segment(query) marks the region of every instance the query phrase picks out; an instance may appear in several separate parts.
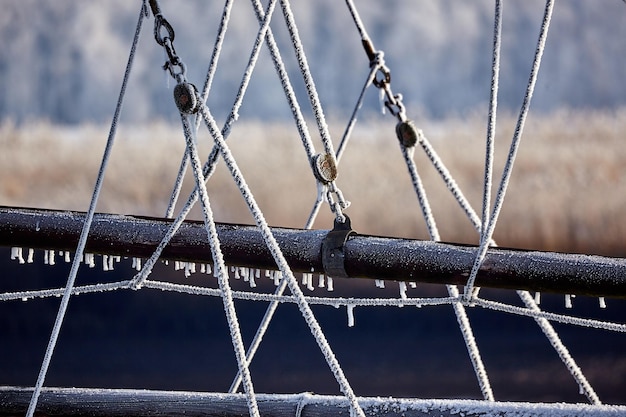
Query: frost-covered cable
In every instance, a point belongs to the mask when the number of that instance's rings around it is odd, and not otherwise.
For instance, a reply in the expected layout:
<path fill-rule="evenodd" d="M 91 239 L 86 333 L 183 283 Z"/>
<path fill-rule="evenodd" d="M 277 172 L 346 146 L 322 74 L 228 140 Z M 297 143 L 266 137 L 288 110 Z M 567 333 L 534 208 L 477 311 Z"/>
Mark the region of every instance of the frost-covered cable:
<path fill-rule="evenodd" d="M 357 9 L 353 1 L 351 0 L 346 0 L 346 4 L 352 17 L 356 27 L 359 34 L 362 39 L 370 39 L 367 33 L 364 25 L 361 19 Z"/>
<path fill-rule="evenodd" d="M 547 37 L 555 0 L 547 0 L 544 12 L 539 38 L 524 98 L 520 111 L 517 123 L 506 162 L 503 171 L 502 176 L 490 218 L 483 234 L 485 238 L 481 239 L 480 246 L 473 266 L 465 288 L 464 298 L 469 301 L 474 290 L 474 283 L 479 269 L 483 262 L 489 246 L 502 206 L 512 172 L 513 167 L 521 139 L 525 121 L 528 113 L 536 82 Z"/>
<path fill-rule="evenodd" d="M 543 311 L 520 307 L 499 302 L 488 300 L 481 298 L 472 299 L 472 304 L 493 310 L 505 312 L 516 315 L 537 318 L 544 318 L 548 320 L 570 325 L 600 329 L 617 332 L 626 333 L 626 324 L 603 321 L 577 317 Z"/>
<path fill-rule="evenodd" d="M 381 54 L 378 54 L 380 60 L 370 67 L 370 71 L 365 81 L 344 131 L 343 135 L 336 152 L 337 165 L 339 163 L 344 152 L 348 142 L 351 137 L 352 132 L 357 120 L 358 113 L 362 106 L 367 89 L 371 86 L 376 76 L 376 74 L 384 64 Z"/>
<path fill-rule="evenodd" d="M 234 0 L 226 0 L 224 5 L 216 39 L 210 60 L 204 84 L 200 96 L 200 100 L 205 103 L 207 101 L 217 67 L 223 44 L 230 19 L 233 4 Z M 197 130 L 201 122 L 201 118 L 196 119 L 195 127 Z"/>
<path fill-rule="evenodd" d="M 314 81 L 310 71 L 304 48 L 301 41 L 296 23 L 288 0 L 280 0 L 286 24 L 294 49 L 313 111 L 321 138 L 326 153 L 334 159 L 335 155 L 332 142 L 331 137 Z"/>
<path fill-rule="evenodd" d="M 436 241 L 440 240 L 439 234 L 425 190 L 413 159 L 415 148 L 413 147 L 408 148 L 401 143 L 400 144 L 401 151 L 412 182 L 413 188 L 416 193 L 421 210 L 431 239 Z"/>
<path fill-rule="evenodd" d="M 181 161 L 173 189 L 170 195 L 170 197 L 165 214 L 165 218 L 172 218 L 174 214 L 175 207 L 181 192 L 185 174 L 187 170 L 189 163 L 188 149 L 185 149 Z"/>
<path fill-rule="evenodd" d="M 488 401 L 493 401 L 495 400 L 487 372 L 478 347 L 465 307 L 460 300 L 460 294 L 456 285 L 446 285 L 447 290 L 451 298 L 458 300 L 452 303 L 460 330 L 463 336 L 466 347 L 475 372 L 476 377 L 484 399 Z"/>
<path fill-rule="evenodd" d="M 248 365 L 249 366 L 257 351 L 260 345 L 279 304 L 279 299 L 275 299 L 270 302 L 267 308 L 251 343 L 246 352 L 245 358 Z M 242 375 L 239 370 L 229 389 L 229 393 L 236 393 L 242 381 Z M 287 280 L 283 279 L 273 294 L 278 297 L 281 297 L 287 287 Z"/>
<path fill-rule="evenodd" d="M 418 143 L 422 148 L 429 159 L 449 190 L 476 230 L 480 233 L 481 222 L 480 219 L 472 207 L 455 180 L 441 159 L 428 139 L 424 136 L 422 131 L 418 128 Z"/>
<path fill-rule="evenodd" d="M 371 84 L 379 67 L 372 67 L 369 75 L 360 94 L 337 151 L 337 164 L 339 164 L 341 155 L 346 146 L 356 121 L 358 111 L 362 106 L 364 96 L 367 89 Z M 260 324 L 248 350 L 246 356 L 249 363 L 252 360 L 265 334 L 269 324 L 272 319 L 278 305 L 278 300 L 273 300 L 269 305 Z M 305 226 L 305 229 L 310 229 L 314 222 L 324 198 L 318 198 L 322 195 L 318 192 L 318 197 L 312 209 Z M 229 392 L 234 393 L 236 392 L 241 382 L 241 375 L 238 373 L 231 385 Z M 292 94 L 296 104 L 295 95 L 287 78 L 288 85 L 283 84 L 289 101 Z M 286 288 L 286 281 L 282 280 L 274 294 L 280 297 Z M 275 52 L 271 44 L 274 41 L 270 29 L 267 36 L 267 42 L 273 57 Z M 279 74 L 285 69 L 281 59 L 279 63 L 275 61 L 275 65 Z M 295 116 L 297 123 L 302 116 L 299 111 L 299 107 L 295 108 L 291 105 L 294 112 L 299 114 L 299 116 Z M 257 13 L 261 10 L 259 0 L 253 0 Z M 257 15 L 260 20 L 263 16 Z M 280 60 L 280 55 L 276 55 Z M 314 155 L 310 153 L 310 158 Z"/>
<path fill-rule="evenodd" d="M 342 138 L 336 152 L 336 160 L 337 166 L 340 162 L 341 158 L 351 136 L 352 132 L 357 120 L 358 111 L 361 109 L 364 99 L 365 93 L 375 78 L 377 73 L 380 69 L 380 65 L 375 65 L 371 67 L 370 71 L 355 105 L 353 111 L 344 131 Z M 323 189 L 318 189 L 317 198 L 313 205 L 308 218 L 307 224 L 312 224 L 318 213 L 324 201 Z"/>
<path fill-rule="evenodd" d="M 87 212 L 67 282 L 44 357 L 27 411 L 27 417 L 33 417 L 47 373 L 69 302 L 76 277 L 80 264 L 95 211 L 105 172 L 109 160 L 117 129 L 117 125 L 121 111 L 128 81 L 134 60 L 136 48 L 141 31 L 143 21 L 147 16 L 146 4 L 142 2 L 138 20 L 121 87 L 100 167 L 94 188 L 89 208 Z"/>
<path fill-rule="evenodd" d="M 238 112 L 242 104 L 252 73 L 257 61 L 260 50 L 260 45 L 266 34 L 271 20 L 271 16 L 275 7 L 276 0 L 272 0 L 268 5 L 266 14 L 269 18 L 265 20 L 259 30 L 243 77 L 238 90 L 235 102 L 232 107 L 230 114 L 222 130 L 222 137 L 227 138 L 230 132 L 232 125 L 238 116 Z M 171 226 L 151 257 L 145 262 L 141 271 L 133 278 L 132 282 L 133 288 L 139 288 L 143 282 L 151 272 L 153 267 L 162 251 L 174 235 L 197 200 L 198 196 L 198 188 L 195 187 L 183 208 Z M 211 151 L 203 168 L 203 173 L 205 180 L 212 176 L 216 168 L 219 154 L 218 146 L 214 146 Z M 184 158 L 188 158 L 188 151 L 186 149 Z"/>
<path fill-rule="evenodd" d="M 535 320 L 571 374 L 579 385 L 582 391 L 593 405 L 601 405 L 599 398 L 589 383 L 582 371 L 573 358 L 550 323 L 544 318 L 535 318 Z M 516 291 L 528 309 L 535 311 L 540 311 L 532 296 L 526 291 Z"/>
<path fill-rule="evenodd" d="M 592 328 L 622 333 L 626 333 L 626 323 L 618 323 L 578 317 L 549 312 L 541 310 L 535 311 L 526 308 L 480 298 L 472 299 L 472 305 L 516 315 L 535 318 L 544 318 L 550 321 L 575 326 Z M 360 307 L 385 306 L 385 307 L 446 305 L 461 301 L 461 297 L 419 298 L 352 298 L 304 296 L 310 305 L 322 305 L 336 307 L 346 306 L 350 304 Z M 220 289 L 150 280 L 145 280 L 143 287 L 192 295 L 221 297 Z M 59 297 L 63 295 L 65 288 L 11 292 L 0 294 L 0 301 L 22 300 L 26 302 L 38 298 Z M 245 291 L 233 291 L 233 298 L 243 300 L 265 302 L 277 301 L 281 303 L 295 303 L 294 297 L 289 295 L 276 296 L 276 294 Z M 114 291 L 129 288 L 129 280 L 115 282 L 72 287 L 72 295 L 76 295 Z"/>
<path fill-rule="evenodd" d="M 245 356 L 245 351 L 228 278 L 228 270 L 225 264 L 219 241 L 202 169 L 196 146 L 193 129 L 189 121 L 189 116 L 181 114 L 181 118 L 193 174 L 199 194 L 205 226 L 210 244 L 212 257 L 220 289 L 235 354 L 240 372 L 242 377 L 250 414 L 254 417 L 259 417 L 260 415 L 248 366 Z"/>
<path fill-rule="evenodd" d="M 350 402 L 351 408 L 358 416 L 364 417 L 364 414 L 353 391 L 326 338 L 292 272 L 260 209 L 246 183 L 209 110 L 206 106 L 201 105 L 200 112 L 211 135 L 218 146 L 223 159 L 252 214 L 264 240 L 283 276 L 286 280 L 290 290 L 295 299 L 303 317 L 307 323 L 342 391 Z"/>
<path fill-rule="evenodd" d="M 476 375 L 479 386 L 485 400 L 493 401 L 494 397 L 490 382 L 468 318 L 465 309 L 464 305 L 459 302 L 452 303 L 452 305 L 471 361 Z M 412 180 L 414 191 L 416 192 L 419 204 L 428 229 L 431 240 L 440 241 L 440 235 L 428 201 L 427 195 L 420 178 L 413 157 L 415 148 L 412 145 L 409 149 L 400 141 L 400 147 Z M 456 286 L 451 285 L 447 285 L 446 288 L 450 296 L 454 298 L 458 298 L 459 292 Z"/>
<path fill-rule="evenodd" d="M 487 227 L 489 221 L 489 217 L 493 172 L 494 146 L 494 141 L 496 126 L 496 121 L 498 98 L 501 41 L 502 25 L 502 0 L 495 0 L 493 41 L 490 94 L 487 131 L 485 154 L 485 165 L 483 189 L 482 221 L 481 232 L 481 240 L 486 237 Z"/>
<path fill-rule="evenodd" d="M 278 47 L 270 27 L 267 32 L 266 37 L 266 43 L 285 94 L 305 150 L 309 160 L 314 156 L 315 151 L 306 122 L 302 114 L 300 106 Z M 264 14 L 260 0 L 252 0 L 253 7 L 259 21 L 260 22 L 266 18 Z"/>
<path fill-rule="evenodd" d="M 226 0 L 223 10 L 222 16 L 218 30 L 218 34 L 215 42 L 203 88 L 199 98 L 204 102 L 207 100 L 214 76 L 221 51 L 224 39 L 231 13 L 233 0 Z M 185 147 L 185 149 L 175 183 L 166 212 L 166 218 L 172 218 L 175 207 L 181 192 L 184 176 L 189 163 L 188 155 L 188 151 Z M 197 117 L 195 124 L 196 131 L 202 121 Z"/>
<path fill-rule="evenodd" d="M 301 41 L 296 23 L 288 0 L 281 0 L 281 4 L 286 24 L 304 82 L 313 112 L 318 128 L 325 153 L 325 157 L 329 159 L 330 165 L 336 168 L 336 154 L 334 150 L 331 137 L 314 81 L 310 71 L 305 52 Z M 342 211 L 350 205 L 343 197 L 333 178 L 330 182 L 330 188 L 337 197 L 338 202 L 335 205 L 329 192 L 327 195 L 327 199 L 332 212 L 341 223 L 345 222 L 345 217 Z"/>

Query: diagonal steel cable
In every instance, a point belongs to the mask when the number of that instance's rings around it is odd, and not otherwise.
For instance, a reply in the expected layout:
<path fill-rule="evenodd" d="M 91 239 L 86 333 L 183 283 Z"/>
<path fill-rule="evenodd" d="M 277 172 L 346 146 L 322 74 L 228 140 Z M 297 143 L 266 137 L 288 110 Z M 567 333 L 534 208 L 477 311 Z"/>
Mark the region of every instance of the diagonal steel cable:
<path fill-rule="evenodd" d="M 117 131 L 117 125 L 122 108 L 125 94 L 133 63 L 142 27 L 143 20 L 147 17 L 147 9 L 146 4 L 142 2 L 134 36 L 122 83 L 104 152 L 90 203 L 83 226 L 60 305 L 48 343 L 45 354 L 27 411 L 27 417 L 33 417 L 56 344 L 69 302 L 82 257 L 102 186 L 104 177 Z"/>

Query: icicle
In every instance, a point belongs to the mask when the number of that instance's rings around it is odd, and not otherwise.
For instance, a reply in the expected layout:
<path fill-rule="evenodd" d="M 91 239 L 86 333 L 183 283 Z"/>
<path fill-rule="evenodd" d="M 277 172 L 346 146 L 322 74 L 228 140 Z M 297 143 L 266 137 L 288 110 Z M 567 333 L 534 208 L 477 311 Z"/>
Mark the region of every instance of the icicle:
<path fill-rule="evenodd" d="M 49 255 L 48 250 L 44 250 L 44 264 L 47 265 L 49 264 Z"/>
<path fill-rule="evenodd" d="M 49 252 L 48 259 L 49 265 L 55 265 L 55 252 L 54 250 L 50 250 Z"/>
<path fill-rule="evenodd" d="M 570 308 L 572 308 L 572 303 L 571 296 L 570 294 L 566 294 L 565 297 L 565 307 L 569 309 Z"/>
<path fill-rule="evenodd" d="M 140 271 L 142 262 L 141 263 L 141 258 L 132 257 L 132 268 L 137 269 L 135 270 Z"/>
<path fill-rule="evenodd" d="M 385 288 L 385 281 L 383 280 L 377 280 L 379 279 L 375 280 L 376 287 L 379 288 Z"/>
<path fill-rule="evenodd" d="M 190 263 L 188 262 L 184 262 L 184 276 L 187 278 L 191 276 Z"/>
<path fill-rule="evenodd" d="M 103 265 L 103 269 L 105 272 L 110 270 L 109 269 L 108 256 L 109 255 L 103 255 L 102 260 Z"/>
<path fill-rule="evenodd" d="M 273 279 L 273 275 L 272 271 L 268 270 L 265 270 L 265 277 L 267 277 L 271 279 Z"/>
<path fill-rule="evenodd" d="M 348 304 L 347 307 L 348 323 L 348 327 L 354 327 L 355 322 L 354 319 L 354 304 Z"/>
<path fill-rule="evenodd" d="M 318 287 L 323 288 L 325 287 L 325 278 L 323 274 L 320 274 L 319 276 L 318 283 Z"/>
<path fill-rule="evenodd" d="M 599 305 L 601 309 L 605 309 L 606 308 L 606 304 L 605 299 L 604 297 L 599 297 Z"/>
<path fill-rule="evenodd" d="M 416 288 L 417 286 L 416 282 L 409 282 L 409 286 L 412 288 Z"/>
<path fill-rule="evenodd" d="M 34 250 L 31 248 L 28 249 L 27 263 L 33 263 L 34 254 Z"/>
<path fill-rule="evenodd" d="M 304 273 L 302 275 L 302 282 L 301 280 L 302 285 L 307 286 L 308 286 L 308 275 Z"/>
<path fill-rule="evenodd" d="M 275 271 L 273 277 L 275 286 L 278 286 L 283 277 L 282 271 Z"/>
<path fill-rule="evenodd" d="M 22 255 L 22 248 L 18 247 L 15 247 L 11 248 L 11 260 L 15 260 L 16 259 L 18 260 L 20 264 L 24 264 L 25 262 Z"/>
<path fill-rule="evenodd" d="M 181 269 L 182 269 L 181 262 L 176 260 L 174 263 L 174 270 L 177 271 Z"/>
<path fill-rule="evenodd" d="M 95 267 L 95 258 L 94 254 L 86 253 L 85 252 L 84 259 L 84 263 L 88 265 L 90 269 Z M 44 255 L 45 257 L 45 253 L 44 251 Z"/>
<path fill-rule="evenodd" d="M 116 258 L 115 256 L 110 255 L 108 261 L 108 267 L 109 271 L 113 271 L 114 269 L 114 262 Z"/>
<path fill-rule="evenodd" d="M 535 294 L 534 300 L 537 305 L 539 305 L 541 300 L 541 294 L 538 290 Z"/>
<path fill-rule="evenodd" d="M 403 299 L 407 299 L 406 290 L 407 292 L 407 287 L 406 282 L 402 281 L 398 283 L 400 284 L 399 285 L 400 297 Z"/>
<path fill-rule="evenodd" d="M 70 251 L 65 251 L 64 258 L 65 263 L 70 263 L 71 261 Z"/>
<path fill-rule="evenodd" d="M 255 269 L 255 278 L 258 279 L 260 278 L 261 274 L 261 270 L 259 269 Z"/>
<path fill-rule="evenodd" d="M 244 267 L 240 267 L 238 268 L 239 270 L 240 276 L 243 277 L 244 281 L 245 282 L 249 282 L 249 269 Z"/>
<path fill-rule="evenodd" d="M 310 274 L 305 274 L 308 276 L 307 281 L 307 289 L 311 291 L 314 291 L 313 279 L 313 275 L 309 273 Z"/>
<path fill-rule="evenodd" d="M 212 272 L 212 268 L 210 264 L 206 264 L 206 272 L 207 274 L 211 274 Z"/>
<path fill-rule="evenodd" d="M 201 264 L 200 267 L 200 273 L 206 273 L 206 266 L 205 264 Z"/>
<path fill-rule="evenodd" d="M 255 288 L 256 286 L 255 277 L 254 279 L 254 274 L 251 273 L 250 269 L 246 268 L 248 271 L 248 275 L 249 283 L 251 288 Z"/>
<path fill-rule="evenodd" d="M 329 276 L 327 276 L 327 290 L 331 292 L 334 291 L 333 282 L 333 278 Z"/>
<path fill-rule="evenodd" d="M 241 278 L 239 272 L 239 268 L 233 267 L 231 267 L 231 272 L 234 272 L 234 277 L 235 279 L 239 279 Z"/>

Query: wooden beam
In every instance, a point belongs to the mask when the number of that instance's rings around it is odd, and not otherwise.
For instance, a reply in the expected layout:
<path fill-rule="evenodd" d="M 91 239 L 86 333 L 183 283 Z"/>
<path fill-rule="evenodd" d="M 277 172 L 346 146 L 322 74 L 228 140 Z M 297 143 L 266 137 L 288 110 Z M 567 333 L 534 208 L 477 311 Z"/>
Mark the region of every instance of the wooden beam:
<path fill-rule="evenodd" d="M 482 287 L 525 290 L 556 293 L 626 298 L 626 259 L 586 255 L 491 248 L 477 276 L 476 285 Z M 360 235 L 351 235 L 344 247 L 345 269 L 349 277 L 462 285 L 466 283 L 477 249 L 473 246 L 428 241 Z M 0 246 L 48 249 L 71 251 L 76 247 L 85 214 L 80 212 L 0 207 Z M 108 214 L 95 214 L 86 249 L 90 253 L 148 258 L 162 238 L 173 221 L 168 219 Z M 277 269 L 257 227 L 245 225 L 218 224 L 217 228 L 226 264 L 262 269 Z M 311 230 L 271 228 L 293 272 L 323 272 L 321 244 L 329 230 Z M 202 222 L 185 221 L 162 254 L 162 259 L 178 260 L 187 262 L 212 263 L 211 253 Z"/>
<path fill-rule="evenodd" d="M 109 389 L 59 388 L 44 388 L 39 399 L 36 415 L 63 417 L 87 416 L 96 417 L 158 417 L 162 416 L 209 417 L 237 417 L 249 415 L 245 394 L 235 394 Z M 613 416 L 626 414 L 626 406 L 596 406 L 581 404 L 551 404 L 496 402 L 473 400 L 398 399 L 378 398 L 360 398 L 359 403 L 367 416 L 395 417 L 458 416 L 472 417 L 501 416 L 507 415 L 572 417 L 579 416 Z M 345 397 L 304 394 L 257 394 L 257 400 L 261 416 L 284 417 L 295 417 L 350 416 L 348 403 Z M 24 415 L 32 394 L 32 388 L 0 387 L 0 417 Z"/>

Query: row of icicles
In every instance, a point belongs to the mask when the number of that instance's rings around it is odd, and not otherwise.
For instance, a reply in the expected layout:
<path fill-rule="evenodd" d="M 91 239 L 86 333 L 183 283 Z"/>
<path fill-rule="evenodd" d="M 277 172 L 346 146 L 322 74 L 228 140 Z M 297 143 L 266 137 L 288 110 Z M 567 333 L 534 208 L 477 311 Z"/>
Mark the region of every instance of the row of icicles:
<path fill-rule="evenodd" d="M 234 279 L 242 279 L 253 288 L 257 286 L 256 281 L 263 276 L 272 280 L 277 287 L 283 277 L 281 271 L 269 270 L 262 271 L 258 269 L 230 265 L 229 270 Z M 195 262 L 173 261 L 175 271 L 183 270 L 185 277 L 189 277 L 198 271 L 202 274 L 216 274 L 210 264 L 200 264 L 199 269 Z M 57 255 L 67 263 L 71 262 L 71 251 L 44 250 L 44 265 L 55 265 Z M 15 260 L 22 264 L 34 262 L 34 249 L 28 248 L 25 258 L 23 248 L 14 246 L 11 250 L 11 260 Z M 101 255 L 103 271 L 113 271 L 115 263 L 121 262 L 123 257 L 112 255 Z M 333 278 L 319 273 L 317 287 L 324 288 L 328 291 L 334 291 L 334 285 Z M 310 291 L 315 290 L 314 277 L 314 271 L 310 273 L 303 273 L 301 283 Z M 416 282 L 408 282 L 398 281 L 400 298 L 407 299 L 407 288 L 417 288 Z M 94 254 L 85 253 L 83 261 L 90 269 L 96 266 Z M 142 265 L 142 258 L 133 257 L 131 267 L 140 272 Z M 565 308 L 573 308 L 572 300 L 577 296 L 572 294 L 565 294 Z M 385 280 L 375 280 L 376 288 L 385 288 Z M 606 308 L 605 297 L 599 297 L 599 305 L 602 309 Z M 535 292 L 535 302 L 540 305 L 541 297 L 541 292 Z M 170 261 L 164 260 L 164 264 L 168 265 Z"/>

